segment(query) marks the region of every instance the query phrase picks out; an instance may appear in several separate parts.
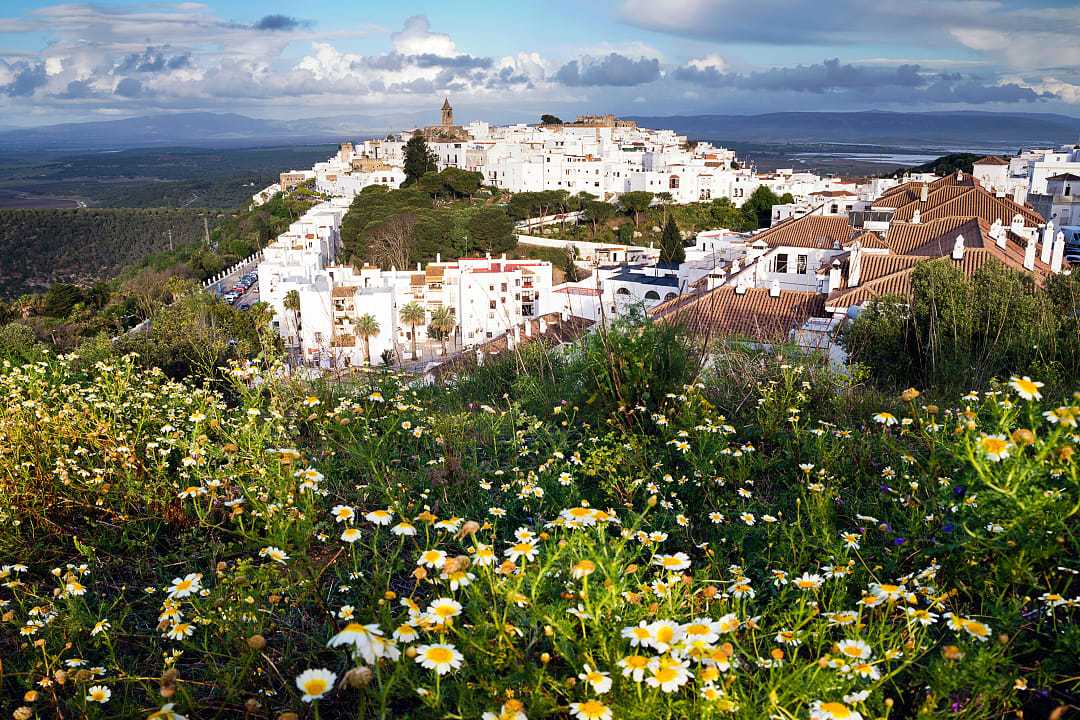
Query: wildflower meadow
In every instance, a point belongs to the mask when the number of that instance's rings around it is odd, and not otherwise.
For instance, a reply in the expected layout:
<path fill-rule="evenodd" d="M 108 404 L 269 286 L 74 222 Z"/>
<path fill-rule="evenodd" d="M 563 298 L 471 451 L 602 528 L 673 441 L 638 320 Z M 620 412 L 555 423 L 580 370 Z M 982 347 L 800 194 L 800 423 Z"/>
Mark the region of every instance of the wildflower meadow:
<path fill-rule="evenodd" d="M 584 349 L 534 352 L 443 386 L 425 386 L 386 371 L 330 383 L 289 380 L 269 358 L 236 365 L 218 377 L 179 383 L 126 357 L 84 368 L 71 357 L 2 368 L 0 382 L 0 707 L 7 718 L 454 718 L 475 720 L 718 718 L 814 720 L 933 717 L 978 718 L 1067 716 L 1080 694 L 1080 544 L 1077 537 L 1080 490 L 1075 453 L 1080 402 L 1029 377 L 1003 377 L 989 389 L 952 399 L 870 391 L 807 360 L 776 351 L 747 357 L 754 370 L 735 374 L 722 360 L 696 357 L 665 329 L 624 328 L 606 340 L 622 359 Z"/>

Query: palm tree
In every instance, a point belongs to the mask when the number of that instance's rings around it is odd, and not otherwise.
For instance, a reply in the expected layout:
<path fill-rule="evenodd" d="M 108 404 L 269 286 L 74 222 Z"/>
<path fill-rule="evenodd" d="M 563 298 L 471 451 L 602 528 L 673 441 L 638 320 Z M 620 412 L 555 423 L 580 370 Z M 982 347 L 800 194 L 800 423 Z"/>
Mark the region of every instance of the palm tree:
<path fill-rule="evenodd" d="M 355 333 L 364 339 L 366 355 L 368 366 L 372 364 L 371 358 L 370 337 L 377 336 L 380 332 L 380 328 L 377 320 L 372 314 L 365 314 L 358 317 L 355 327 Z"/>
<path fill-rule="evenodd" d="M 415 302 L 409 302 L 401 308 L 400 313 L 401 321 L 410 327 L 411 333 L 411 341 L 412 359 L 417 360 L 417 343 L 416 330 L 417 326 L 422 325 L 426 322 L 426 313 L 423 307 Z"/>
<path fill-rule="evenodd" d="M 294 289 L 287 292 L 283 300 L 282 305 L 284 309 L 289 311 L 292 317 L 294 329 L 298 337 L 300 329 L 300 298 L 297 290 Z"/>
<path fill-rule="evenodd" d="M 447 353 L 447 339 L 454 328 L 456 324 L 455 319 L 449 308 L 444 306 L 437 309 L 432 313 L 430 324 L 431 329 L 435 330 L 441 337 L 443 352 L 444 357 Z"/>

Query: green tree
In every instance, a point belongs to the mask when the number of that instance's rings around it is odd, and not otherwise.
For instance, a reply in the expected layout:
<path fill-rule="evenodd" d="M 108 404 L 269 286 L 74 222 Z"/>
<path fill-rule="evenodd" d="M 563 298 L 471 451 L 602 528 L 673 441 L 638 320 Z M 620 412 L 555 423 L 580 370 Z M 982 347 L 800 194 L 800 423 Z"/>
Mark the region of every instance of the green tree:
<path fill-rule="evenodd" d="M 468 222 L 469 243 L 471 247 L 484 251 L 495 253 L 505 252 L 514 248 L 517 242 L 512 221 L 503 209 L 494 207 L 481 209 L 473 213 Z"/>
<path fill-rule="evenodd" d="M 661 238 L 660 249 L 660 262 L 681 264 L 685 259 L 685 251 L 682 238 L 674 219 L 675 218 L 669 217 L 663 229 Z"/>
<path fill-rule="evenodd" d="M 540 121 L 541 124 L 550 125 L 562 125 L 563 121 L 558 117 L 554 115 L 550 114 L 542 114 Z"/>
<path fill-rule="evenodd" d="M 49 288 L 45 296 L 44 314 L 50 317 L 66 319 L 75 306 L 84 300 L 83 290 L 78 286 L 68 283 L 53 283 Z"/>
<path fill-rule="evenodd" d="M 370 345 L 370 338 L 377 336 L 380 332 L 380 327 L 377 320 L 373 315 L 367 313 L 360 316 L 357 320 L 355 327 L 356 334 L 364 340 L 367 364 L 372 366 L 372 359 Z"/>
<path fill-rule="evenodd" d="M 620 203 L 633 218 L 635 227 L 639 226 L 641 218 L 651 205 L 654 196 L 653 193 L 644 191 L 633 191 L 622 194 L 619 199 Z"/>
<path fill-rule="evenodd" d="M 283 308 L 288 311 L 292 321 L 290 335 L 295 335 L 299 337 L 301 328 L 300 299 L 298 291 L 294 289 L 288 291 L 283 299 L 282 304 Z"/>
<path fill-rule="evenodd" d="M 600 226 L 604 224 L 615 216 L 616 212 L 616 207 L 609 203 L 597 200 L 588 200 L 584 206 L 584 211 L 586 219 L 591 223 L 592 229 L 592 237 L 596 237 Z"/>
<path fill-rule="evenodd" d="M 411 346 L 411 353 L 413 360 L 417 359 L 417 327 L 426 323 L 426 313 L 424 308 L 419 304 L 415 302 L 410 302 L 403 306 L 400 311 L 400 320 L 410 328 Z"/>
<path fill-rule="evenodd" d="M 455 317 L 448 307 L 444 306 L 438 308 L 432 313 L 428 328 L 433 331 L 442 344 L 443 355 L 447 355 L 447 342 L 456 325 Z"/>
<path fill-rule="evenodd" d="M 402 186 L 408 186 L 418 182 L 426 173 L 437 171 L 437 160 L 435 155 L 429 148 L 421 133 L 415 133 L 406 144 L 404 154 L 404 172 L 407 178 Z"/>
<path fill-rule="evenodd" d="M 741 208 L 744 215 L 748 221 L 753 223 L 753 229 L 767 227 L 771 224 L 772 206 L 783 203 L 785 199 L 778 196 L 767 186 L 761 185 L 754 191 Z"/>

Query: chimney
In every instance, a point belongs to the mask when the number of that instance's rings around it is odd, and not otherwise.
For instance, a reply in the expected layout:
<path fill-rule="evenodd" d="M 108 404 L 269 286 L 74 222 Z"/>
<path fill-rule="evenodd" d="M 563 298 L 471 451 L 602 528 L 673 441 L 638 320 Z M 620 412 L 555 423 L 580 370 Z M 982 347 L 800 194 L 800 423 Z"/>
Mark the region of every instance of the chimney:
<path fill-rule="evenodd" d="M 770 287 L 769 292 L 769 297 L 776 298 L 780 296 L 781 292 L 779 281 L 780 280 L 774 279 Z"/>
<path fill-rule="evenodd" d="M 848 287 L 855 287 L 859 285 L 861 274 L 861 249 L 853 249 L 849 257 Z"/>
<path fill-rule="evenodd" d="M 961 234 L 956 237 L 951 255 L 952 259 L 958 261 L 963 259 L 965 247 L 963 235 Z"/>
<path fill-rule="evenodd" d="M 1065 245 L 1065 236 L 1063 231 L 1058 231 L 1055 236 L 1052 252 L 1050 265 L 1053 272 L 1061 272 L 1062 268 L 1062 264 Z"/>
<path fill-rule="evenodd" d="M 741 268 L 740 263 L 737 257 L 732 263 L 730 270 L 731 274 L 735 275 L 739 273 Z"/>
<path fill-rule="evenodd" d="M 740 278 L 735 288 L 735 293 L 738 295 L 745 295 L 747 291 L 747 288 L 744 280 Z"/>
<path fill-rule="evenodd" d="M 542 335 L 546 333 L 548 329 L 548 325 L 546 320 L 542 317 L 538 319 L 539 329 L 538 335 Z"/>
<path fill-rule="evenodd" d="M 913 213 L 911 220 L 911 223 L 916 224 L 921 224 L 921 214 L 920 209 L 916 208 Z"/>
<path fill-rule="evenodd" d="M 1023 235 L 1025 230 L 1024 219 L 1022 215 L 1018 213 L 1013 218 L 1011 224 L 1011 231 L 1017 235 Z"/>
<path fill-rule="evenodd" d="M 436 259 L 436 263 L 441 263 L 441 252 L 437 252 Z"/>
<path fill-rule="evenodd" d="M 964 177 L 964 174 L 962 170 L 958 168 L 957 171 L 956 175 L 956 179 L 958 183 L 963 181 Z"/>
<path fill-rule="evenodd" d="M 1029 271 L 1033 271 L 1035 266 L 1036 253 L 1037 249 L 1037 242 L 1036 237 L 1033 235 L 1028 238 L 1025 248 L 1024 263 L 1024 268 Z"/>
<path fill-rule="evenodd" d="M 920 202 L 924 202 L 924 203 L 928 201 L 928 184 L 923 183 L 921 187 L 920 194 Z"/>
<path fill-rule="evenodd" d="M 1007 245 L 1006 238 L 1006 233 L 1000 219 L 995 219 L 995 222 L 991 225 L 989 233 L 990 238 L 996 242 L 997 246 L 1004 249 Z"/>
<path fill-rule="evenodd" d="M 524 324 L 524 331 L 525 337 L 530 338 L 532 337 L 532 328 L 533 324 L 532 321 L 527 320 Z"/>
<path fill-rule="evenodd" d="M 1051 259 L 1052 249 L 1054 234 L 1054 223 L 1050 219 L 1042 229 L 1042 245 L 1040 258 L 1043 263 L 1049 264 Z"/>
<path fill-rule="evenodd" d="M 833 259 L 829 271 L 827 292 L 833 292 L 840 289 L 842 275 L 841 268 L 841 262 L 837 259 Z"/>
<path fill-rule="evenodd" d="M 418 262 L 416 264 L 416 272 L 420 272 L 421 270 L 421 264 L 422 263 Z"/>

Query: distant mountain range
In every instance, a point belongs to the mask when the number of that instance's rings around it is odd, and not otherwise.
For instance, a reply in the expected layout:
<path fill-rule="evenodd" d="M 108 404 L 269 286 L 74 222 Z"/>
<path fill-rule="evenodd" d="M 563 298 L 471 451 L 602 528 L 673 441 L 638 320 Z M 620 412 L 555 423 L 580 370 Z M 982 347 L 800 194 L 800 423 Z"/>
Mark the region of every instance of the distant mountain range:
<path fill-rule="evenodd" d="M 733 143 L 874 145 L 946 152 L 960 150 L 997 150 L 1014 152 L 1020 146 L 1055 145 L 1080 141 L 1080 118 L 1056 114 L 1022 113 L 954 112 L 905 113 L 872 111 L 868 112 L 782 112 L 747 116 L 731 115 L 665 116 L 633 117 L 641 126 L 669 128 L 696 139 L 715 140 Z"/>
<path fill-rule="evenodd" d="M 1052 145 L 1080 141 L 1080 118 L 1054 114 L 966 112 L 909 113 L 882 112 L 787 112 L 756 115 L 633 116 L 641 126 L 673 129 L 692 138 L 732 143 L 757 143 L 775 145 L 869 145 L 938 151 L 975 150 L 1013 151 L 1023 145 Z M 0 129 L 0 150 L 100 150 L 164 146 L 231 147 L 286 143 L 323 142 L 370 137 L 431 122 L 430 113 L 406 113 L 378 116 L 340 116 L 288 121 L 256 119 L 237 114 L 179 113 L 125 119 L 63 124 L 19 129 Z"/>

